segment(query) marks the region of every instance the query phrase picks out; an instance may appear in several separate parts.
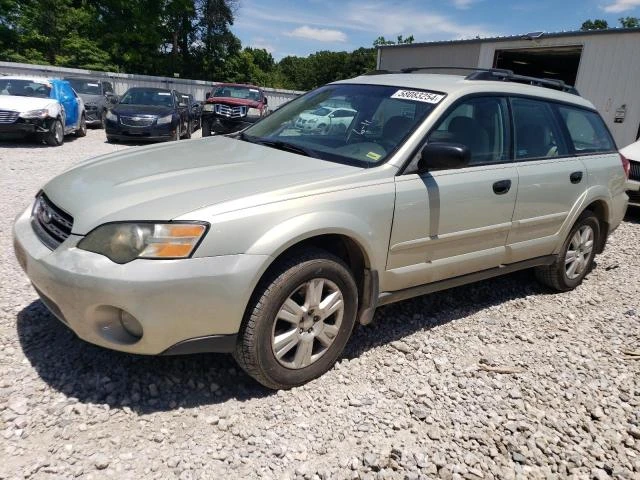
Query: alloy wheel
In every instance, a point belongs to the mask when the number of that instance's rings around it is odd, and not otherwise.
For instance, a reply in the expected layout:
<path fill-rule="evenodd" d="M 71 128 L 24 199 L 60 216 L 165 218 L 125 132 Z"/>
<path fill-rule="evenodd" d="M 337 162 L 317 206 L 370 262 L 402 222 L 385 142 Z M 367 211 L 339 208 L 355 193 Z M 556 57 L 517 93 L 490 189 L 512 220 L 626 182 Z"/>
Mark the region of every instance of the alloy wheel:
<path fill-rule="evenodd" d="M 565 273 L 568 279 L 573 280 L 577 278 L 584 273 L 588 265 L 593 250 L 595 234 L 590 225 L 582 225 L 575 233 L 571 239 L 565 257 Z"/>
<path fill-rule="evenodd" d="M 282 365 L 288 368 L 297 369 L 305 368 L 315 362 L 326 353 L 333 343 L 340 330 L 344 313 L 344 301 L 343 294 L 337 285 L 328 279 L 320 278 L 315 278 L 299 286 L 285 301 L 280 308 L 273 323 L 272 336 L 272 349 L 276 359 Z"/>

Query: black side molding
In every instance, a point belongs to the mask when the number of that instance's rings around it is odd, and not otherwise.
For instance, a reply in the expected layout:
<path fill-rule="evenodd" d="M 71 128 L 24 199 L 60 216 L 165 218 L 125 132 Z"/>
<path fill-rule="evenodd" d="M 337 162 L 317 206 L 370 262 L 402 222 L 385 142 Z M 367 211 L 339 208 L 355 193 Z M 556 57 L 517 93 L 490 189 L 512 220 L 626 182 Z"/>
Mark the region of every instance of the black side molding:
<path fill-rule="evenodd" d="M 378 305 L 380 306 L 439 291 L 499 276 L 517 271 L 534 267 L 553 264 L 557 260 L 557 255 L 549 255 L 511 264 L 504 265 L 486 270 L 439 281 L 402 290 L 391 292 L 384 292 L 379 295 Z"/>
<path fill-rule="evenodd" d="M 238 336 L 235 333 L 230 335 L 213 335 L 194 338 L 182 341 L 170 347 L 160 354 L 164 356 L 179 355 L 201 353 L 229 353 L 234 352 Z"/>

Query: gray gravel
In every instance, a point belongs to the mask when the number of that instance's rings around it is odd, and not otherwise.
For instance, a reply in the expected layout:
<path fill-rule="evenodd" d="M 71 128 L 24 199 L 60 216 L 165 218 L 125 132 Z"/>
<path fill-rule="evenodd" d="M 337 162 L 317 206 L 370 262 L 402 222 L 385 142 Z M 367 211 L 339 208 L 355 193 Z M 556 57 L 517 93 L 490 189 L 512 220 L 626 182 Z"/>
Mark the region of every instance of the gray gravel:
<path fill-rule="evenodd" d="M 588 279 L 574 293 L 552 294 L 536 283 L 529 271 L 381 308 L 373 326 L 358 329 L 337 367 L 316 381 L 291 391 L 273 393 L 252 382 L 227 356 L 211 354 L 169 358 L 138 357 L 105 350 L 80 341 L 44 309 L 12 256 L 10 230 L 12 220 L 47 179 L 88 156 L 130 147 L 105 144 L 103 131 L 90 129 L 88 138 L 69 140 L 60 148 L 0 142 L 0 215 L 1 277 L 0 309 L 0 478 L 159 479 L 381 479 L 640 478 L 640 360 L 627 359 L 623 350 L 640 350 L 640 212 L 633 212 L 615 234 Z M 508 374 L 487 371 L 499 367 L 521 372 Z"/>

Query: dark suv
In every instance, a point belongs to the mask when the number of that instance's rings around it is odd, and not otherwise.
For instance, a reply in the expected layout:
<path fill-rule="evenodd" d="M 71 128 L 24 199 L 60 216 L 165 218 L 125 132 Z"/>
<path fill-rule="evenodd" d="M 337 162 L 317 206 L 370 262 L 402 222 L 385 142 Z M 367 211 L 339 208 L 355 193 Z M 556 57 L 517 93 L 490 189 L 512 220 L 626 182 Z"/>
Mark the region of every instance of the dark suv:
<path fill-rule="evenodd" d="M 86 123 L 89 125 L 95 125 L 104 128 L 106 112 L 118 101 L 118 97 L 116 96 L 111 82 L 93 78 L 77 77 L 68 77 L 64 79 L 69 82 L 73 88 L 82 99 L 85 105 L 86 115 Z"/>
<path fill-rule="evenodd" d="M 267 99 L 263 90 L 256 86 L 243 84 L 218 84 L 212 93 L 207 93 L 207 99 L 202 111 L 202 136 L 209 136 L 213 133 L 231 133 L 241 130 L 267 115 Z"/>
<path fill-rule="evenodd" d="M 145 141 L 154 141 L 177 140 L 184 136 L 190 137 L 189 124 L 189 114 L 187 105 L 183 100 L 181 94 L 174 90 L 155 88 L 138 87 L 127 90 L 117 105 L 106 113 L 106 130 L 107 140 L 111 142 L 124 140 Z"/>

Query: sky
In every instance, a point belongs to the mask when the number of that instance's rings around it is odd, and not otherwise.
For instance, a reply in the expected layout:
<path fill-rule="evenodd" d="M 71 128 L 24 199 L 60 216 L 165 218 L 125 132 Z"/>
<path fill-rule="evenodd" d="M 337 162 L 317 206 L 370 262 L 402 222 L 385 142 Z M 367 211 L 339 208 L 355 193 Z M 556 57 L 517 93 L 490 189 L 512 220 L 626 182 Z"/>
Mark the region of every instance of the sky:
<path fill-rule="evenodd" d="M 305 56 L 320 50 L 349 51 L 362 47 L 371 47 L 374 40 L 380 36 L 395 40 L 398 35 L 413 35 L 416 42 L 434 41 L 521 34 L 538 31 L 551 32 L 578 30 L 584 20 L 598 18 L 607 20 L 610 27 L 618 25 L 618 18 L 625 16 L 640 16 L 640 0 L 453 0 L 447 1 L 425 0 L 303 0 L 296 1 L 276 0 L 240 0 L 232 32 L 241 39 L 243 46 L 266 49 L 278 60 L 289 55 Z"/>

